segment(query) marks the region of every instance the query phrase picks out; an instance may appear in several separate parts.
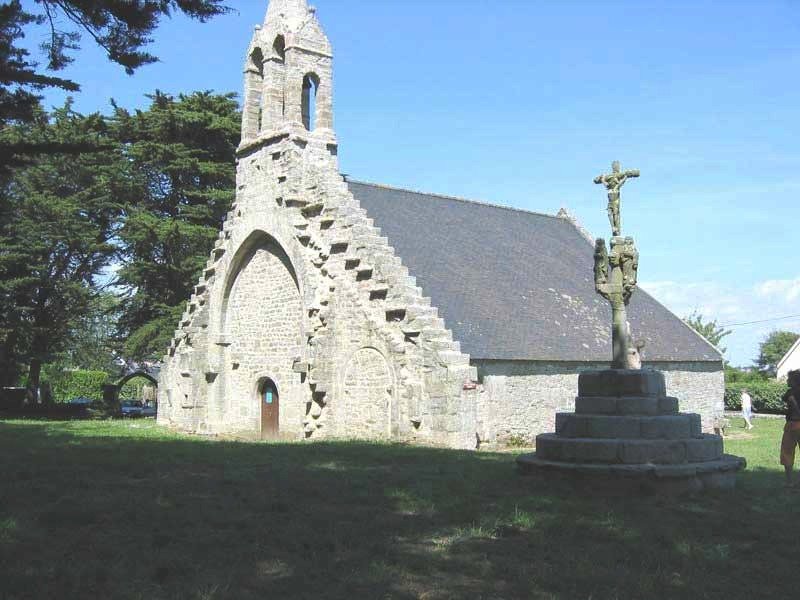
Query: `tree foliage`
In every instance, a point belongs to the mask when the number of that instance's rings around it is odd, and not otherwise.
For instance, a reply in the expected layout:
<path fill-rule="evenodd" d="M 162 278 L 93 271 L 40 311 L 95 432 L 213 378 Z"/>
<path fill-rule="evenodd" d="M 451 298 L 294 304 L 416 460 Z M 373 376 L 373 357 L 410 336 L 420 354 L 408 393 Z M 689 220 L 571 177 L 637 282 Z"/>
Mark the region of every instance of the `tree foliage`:
<path fill-rule="evenodd" d="M 762 371 L 755 369 L 745 369 L 734 367 L 728 364 L 724 365 L 724 372 L 726 385 L 731 384 L 740 384 L 744 385 L 750 383 L 760 383 L 768 380 L 767 374 Z"/>
<path fill-rule="evenodd" d="M 130 297 L 124 304 L 120 322 L 122 335 L 128 340 L 124 350 L 127 357 L 138 360 L 157 356 L 163 352 L 206 261 L 216 235 L 235 194 L 235 152 L 240 136 L 240 114 L 233 94 L 221 95 L 203 92 L 175 97 L 156 92 L 148 109 L 132 113 L 118 108 L 114 116 L 116 132 L 125 149 L 136 188 L 135 199 L 128 208 L 120 234 L 124 263 L 119 273 L 119 283 L 130 291 Z"/>
<path fill-rule="evenodd" d="M 98 331 L 97 295 L 102 285 L 98 277 L 120 251 L 118 232 L 127 214 L 150 210 L 136 201 L 148 196 L 130 194 L 146 177 L 131 177 L 131 156 L 123 154 L 118 135 L 109 136 L 107 120 L 97 115 L 86 117 L 74 114 L 68 105 L 50 118 L 40 108 L 41 92 L 49 87 L 78 92 L 79 83 L 54 75 L 71 62 L 84 34 L 105 50 L 109 60 L 123 66 L 128 73 L 158 59 L 146 50 L 162 18 L 179 13 L 202 22 L 231 10 L 220 0 L 27 0 L 10 0 L 0 3 L 0 385 L 17 382 L 24 365 L 29 364 L 34 387 L 42 360 L 106 364 L 109 356 L 107 347 L 91 356 L 73 351 L 87 329 Z M 26 34 L 45 27 L 48 39 L 41 47 L 47 58 L 43 67 L 22 44 Z"/>
<path fill-rule="evenodd" d="M 765 379 L 760 381 L 752 381 L 748 383 L 738 383 L 726 384 L 724 397 L 725 407 L 729 410 L 741 410 L 741 393 L 745 388 L 751 397 L 753 409 L 757 412 L 764 413 L 782 414 L 787 410 L 782 398 L 787 389 L 786 383 Z"/>
<path fill-rule="evenodd" d="M 118 371 L 119 367 L 116 362 L 120 354 L 120 345 L 116 334 L 120 308 L 120 299 L 113 293 L 105 290 L 106 286 L 101 284 L 98 291 L 93 294 L 86 312 L 71 319 L 73 325 L 68 337 L 69 342 L 56 359 L 56 364 L 65 369 L 84 369 L 114 373 Z M 110 277 L 109 273 L 102 277 Z"/>
<path fill-rule="evenodd" d="M 756 365 L 760 368 L 774 374 L 778 363 L 800 336 L 800 334 L 788 331 L 776 331 L 770 333 L 760 345 L 759 355 L 756 361 Z"/>
<path fill-rule="evenodd" d="M 235 194 L 235 149 L 239 140 L 239 112 L 234 96 L 202 92 L 176 98 L 156 92 L 148 109 L 132 113 L 116 107 L 112 117 L 76 115 L 69 104 L 48 117 L 40 113 L 35 123 L 14 126 L 14 135 L 34 141 L 74 144 L 85 148 L 81 154 L 42 154 L 26 166 L 17 168 L 0 198 L 0 366 L 3 384 L 13 383 L 30 364 L 30 383 L 35 386 L 39 364 L 54 361 L 63 367 L 110 370 L 116 351 L 134 361 L 157 356 L 164 350 L 203 267 L 218 230 Z M 125 294 L 124 302 L 110 302 L 102 291 L 113 286 Z M 127 340 L 121 348 L 112 344 L 115 339 Z M 115 275 L 108 269 L 113 263 L 118 269 Z"/>
<path fill-rule="evenodd" d="M 142 65 L 155 62 L 157 58 L 142 49 L 152 41 L 151 36 L 162 17 L 171 15 L 174 10 L 202 22 L 231 10 L 222 4 L 222 0 L 148 0 L 142 1 L 120 0 L 35 0 L 42 12 L 36 16 L 37 22 L 46 23 L 49 29 L 49 40 L 43 46 L 48 56 L 48 68 L 58 70 L 73 61 L 67 52 L 78 48 L 82 33 L 88 33 L 98 45 L 105 50 L 110 60 L 123 66 L 129 74 Z M 62 30 L 59 25 L 59 16 L 66 19 L 71 27 L 67 30 Z"/>
<path fill-rule="evenodd" d="M 0 198 L 0 328 L 0 369 L 5 374 L 4 383 L 15 379 L 23 363 L 40 363 L 50 360 L 66 349 L 78 327 L 76 318 L 91 312 L 99 277 L 118 251 L 115 241 L 126 197 L 130 197 L 131 188 L 122 155 L 109 137 L 106 122 L 100 115 L 80 116 L 68 105 L 52 114 L 52 121 L 40 117 L 35 124 L 18 126 L 20 135 L 45 142 L 65 142 L 82 144 L 87 150 L 77 155 L 45 154 L 38 156 L 32 164 L 17 170 Z M 39 376 L 31 375 L 33 384 Z"/>
<path fill-rule="evenodd" d="M 720 346 L 722 339 L 729 335 L 731 331 L 719 326 L 716 320 L 708 321 L 704 319 L 703 315 L 696 311 L 683 318 L 685 323 L 700 334 L 724 354 L 727 349 Z"/>
<path fill-rule="evenodd" d="M 222 0 L 31 0 L 23 6 L 20 0 L 11 0 L 0 5 L 0 134 L 9 124 L 31 122 L 35 118 L 42 90 L 53 87 L 71 91 L 79 91 L 78 83 L 52 75 L 73 61 L 72 53 L 78 49 L 82 34 L 88 34 L 94 42 L 105 50 L 110 60 L 124 67 L 129 74 L 139 67 L 158 60 L 143 49 L 153 41 L 151 37 L 163 17 L 179 12 L 191 18 L 204 21 L 229 11 Z M 31 143 L 24 139 L 8 139 L 0 135 L 0 175 L 29 155 L 55 149 Z M 47 41 L 41 45 L 48 61 L 44 70 L 21 44 L 27 30 L 46 27 Z M 68 145 L 57 150 L 62 152 L 68 149 Z"/>

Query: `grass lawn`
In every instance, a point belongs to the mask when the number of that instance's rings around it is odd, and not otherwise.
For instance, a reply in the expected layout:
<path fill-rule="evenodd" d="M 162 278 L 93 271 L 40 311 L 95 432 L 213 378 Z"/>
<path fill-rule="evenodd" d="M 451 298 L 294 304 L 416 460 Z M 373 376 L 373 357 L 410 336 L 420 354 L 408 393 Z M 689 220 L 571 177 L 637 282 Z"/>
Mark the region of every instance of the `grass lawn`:
<path fill-rule="evenodd" d="M 365 443 L 279 444 L 216 442 L 168 433 L 151 422 L 56 422 L 0 421 L 0 598 L 165 598 L 230 599 L 529 598 L 598 599 L 615 598 L 797 598 L 800 567 L 800 491 L 783 490 L 782 471 L 776 460 L 782 422 L 763 419 L 748 433 L 736 421 L 725 451 L 746 456 L 749 463 L 734 492 L 716 492 L 693 498 L 597 494 L 515 472 L 513 453 L 470 452 Z"/>

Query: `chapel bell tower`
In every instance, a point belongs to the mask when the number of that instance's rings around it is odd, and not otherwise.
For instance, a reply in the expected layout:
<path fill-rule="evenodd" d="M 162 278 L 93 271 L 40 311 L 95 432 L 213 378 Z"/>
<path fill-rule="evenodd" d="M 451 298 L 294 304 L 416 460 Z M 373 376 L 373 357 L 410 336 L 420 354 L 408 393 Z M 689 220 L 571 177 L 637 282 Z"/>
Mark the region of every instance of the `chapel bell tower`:
<path fill-rule="evenodd" d="M 287 133 L 299 133 L 334 144 L 332 101 L 332 48 L 317 19 L 314 8 L 308 6 L 306 0 L 270 0 L 263 26 L 257 26 L 247 54 L 244 70 L 244 105 L 242 125 L 242 145 L 247 145 L 261 138 L 266 139 Z"/>

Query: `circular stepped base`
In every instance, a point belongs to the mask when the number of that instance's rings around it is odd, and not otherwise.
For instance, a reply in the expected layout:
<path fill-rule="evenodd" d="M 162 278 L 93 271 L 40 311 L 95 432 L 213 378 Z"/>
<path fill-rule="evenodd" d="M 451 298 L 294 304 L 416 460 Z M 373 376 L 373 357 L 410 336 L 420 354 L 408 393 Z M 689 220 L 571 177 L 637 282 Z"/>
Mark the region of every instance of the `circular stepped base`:
<path fill-rule="evenodd" d="M 695 463 L 679 464 L 616 464 L 574 463 L 548 460 L 537 457 L 536 452 L 519 456 L 516 460 L 519 471 L 524 474 L 546 473 L 548 475 L 559 475 L 581 487 L 618 489 L 623 487 L 658 493 L 678 493 L 697 492 L 707 489 L 732 489 L 735 485 L 736 473 L 747 465 L 744 458 L 725 454 L 715 460 Z"/>
<path fill-rule="evenodd" d="M 518 467 L 522 473 L 541 472 L 580 482 L 584 488 L 631 487 L 644 491 L 685 493 L 712 488 L 732 488 L 735 484 L 736 473 L 746 465 L 744 459 L 723 453 L 723 441 L 720 436 L 701 433 L 700 415 L 679 412 L 678 399 L 667 396 L 663 374 L 653 370 L 634 370 L 609 369 L 582 372 L 579 377 L 575 412 L 556 414 L 556 432 L 536 436 L 536 453 L 523 455 L 517 458 Z"/>

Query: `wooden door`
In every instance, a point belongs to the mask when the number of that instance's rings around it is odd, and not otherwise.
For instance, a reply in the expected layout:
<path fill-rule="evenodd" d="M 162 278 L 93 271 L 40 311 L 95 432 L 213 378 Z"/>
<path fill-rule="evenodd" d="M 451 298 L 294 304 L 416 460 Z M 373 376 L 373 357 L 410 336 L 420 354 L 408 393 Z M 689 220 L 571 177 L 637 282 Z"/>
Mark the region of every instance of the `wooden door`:
<path fill-rule="evenodd" d="M 277 439 L 279 431 L 279 399 L 277 387 L 271 380 L 267 380 L 262 384 L 260 393 L 261 415 L 261 439 Z"/>

